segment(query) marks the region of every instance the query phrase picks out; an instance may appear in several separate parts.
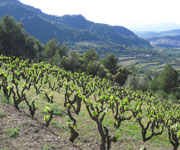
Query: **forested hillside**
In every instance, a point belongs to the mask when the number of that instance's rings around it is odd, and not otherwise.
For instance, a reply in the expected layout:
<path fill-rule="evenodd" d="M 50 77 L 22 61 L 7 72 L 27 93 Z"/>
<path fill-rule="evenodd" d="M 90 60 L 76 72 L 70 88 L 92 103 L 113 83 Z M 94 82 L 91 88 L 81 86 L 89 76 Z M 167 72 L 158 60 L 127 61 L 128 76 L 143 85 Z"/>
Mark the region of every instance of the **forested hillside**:
<path fill-rule="evenodd" d="M 38 39 L 44 44 L 52 38 L 56 38 L 61 44 L 65 42 L 69 49 L 75 49 L 80 51 L 84 51 L 90 48 L 95 48 L 101 55 L 112 52 L 118 55 L 122 54 L 141 53 L 143 50 L 145 54 L 150 51 L 146 50 L 151 47 L 148 41 L 145 40 L 138 37 L 132 32 L 124 27 L 120 26 L 112 26 L 104 24 L 95 23 L 87 20 L 81 15 L 66 15 L 61 17 L 55 16 L 47 15 L 43 13 L 38 9 L 25 5 L 21 3 L 17 0 L 0 0 L 0 18 L 7 14 L 14 17 L 18 21 L 22 22 L 26 31 L 31 35 Z"/>

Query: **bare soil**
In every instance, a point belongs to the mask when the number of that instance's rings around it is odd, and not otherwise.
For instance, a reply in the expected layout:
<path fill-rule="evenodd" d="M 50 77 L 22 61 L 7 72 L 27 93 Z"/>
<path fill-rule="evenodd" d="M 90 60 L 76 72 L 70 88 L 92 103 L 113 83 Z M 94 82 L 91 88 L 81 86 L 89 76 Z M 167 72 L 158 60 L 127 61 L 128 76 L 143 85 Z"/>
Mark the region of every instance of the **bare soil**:
<path fill-rule="evenodd" d="M 62 139 L 59 135 L 55 134 L 51 129 L 52 128 L 47 128 L 41 123 L 37 120 L 33 120 L 24 112 L 17 111 L 13 106 L 0 102 L 0 112 L 2 113 L 0 116 L 0 149 L 6 148 L 9 150 L 57 150 L 79 150 L 80 148 L 76 145 L 74 145 L 67 140 Z M 10 135 L 10 131 L 14 132 L 14 129 L 18 129 L 18 131 L 15 135 Z"/>

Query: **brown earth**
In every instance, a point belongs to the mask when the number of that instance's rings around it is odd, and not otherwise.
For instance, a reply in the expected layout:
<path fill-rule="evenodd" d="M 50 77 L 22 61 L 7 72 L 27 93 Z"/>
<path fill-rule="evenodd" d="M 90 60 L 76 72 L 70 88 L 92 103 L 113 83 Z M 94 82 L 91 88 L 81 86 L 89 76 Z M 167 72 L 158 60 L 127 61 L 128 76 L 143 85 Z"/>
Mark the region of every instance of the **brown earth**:
<path fill-rule="evenodd" d="M 20 112 L 16 110 L 13 106 L 0 102 L 0 112 L 2 113 L 0 116 L 0 149 L 6 148 L 9 150 L 57 150 L 77 150 L 81 149 L 76 145 L 74 145 L 67 140 L 63 140 L 60 136 L 55 134 L 50 128 L 47 128 L 41 123 L 37 120 L 33 120 L 24 112 Z M 13 132 L 16 127 L 18 130 L 17 134 L 11 135 L 10 135 L 12 130 Z"/>
<path fill-rule="evenodd" d="M 25 111 L 27 111 L 26 108 L 23 112 L 21 107 L 21 111 L 16 110 L 13 106 L 9 104 L 5 104 L 0 101 L 0 150 L 98 150 L 100 144 L 97 138 L 98 134 L 95 129 L 92 130 L 88 129 L 89 133 L 87 137 L 78 137 L 78 138 L 73 145 L 68 139 L 69 138 L 64 138 L 63 133 L 63 129 L 58 129 L 50 125 L 47 129 L 43 123 L 42 117 L 39 113 L 35 115 L 37 119 L 32 120 L 30 116 Z M 138 150 L 145 145 L 148 150 L 169 150 L 173 148 L 171 146 L 163 145 L 157 147 L 152 143 L 143 143 L 142 140 L 131 137 L 124 137 L 122 136 L 117 143 L 112 145 L 112 150 Z M 14 132 L 16 128 L 17 133 L 13 135 L 13 130 Z M 91 124 L 88 125 L 91 126 Z"/>

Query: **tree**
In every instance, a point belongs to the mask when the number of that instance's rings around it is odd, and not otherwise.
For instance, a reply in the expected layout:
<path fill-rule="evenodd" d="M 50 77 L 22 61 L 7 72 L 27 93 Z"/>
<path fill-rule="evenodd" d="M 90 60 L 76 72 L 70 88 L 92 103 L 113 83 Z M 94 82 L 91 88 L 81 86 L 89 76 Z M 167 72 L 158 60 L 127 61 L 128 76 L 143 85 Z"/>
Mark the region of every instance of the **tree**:
<path fill-rule="evenodd" d="M 147 91 L 148 90 L 148 86 L 150 79 L 146 76 L 136 76 L 132 74 L 130 75 L 129 75 L 127 80 L 126 81 L 126 85 L 132 89 L 132 90 L 136 90 Z"/>
<path fill-rule="evenodd" d="M 1 47 L 0 52 L 5 55 L 10 56 L 20 56 L 24 53 L 25 39 L 27 36 L 27 35 L 24 30 L 24 28 L 21 22 L 16 22 L 14 18 L 13 20 L 13 17 L 8 17 L 10 16 L 6 15 L 0 20 L 0 39 Z"/>
<path fill-rule="evenodd" d="M 110 71 L 106 69 L 102 63 L 100 63 L 97 73 L 97 77 L 98 76 L 102 78 L 110 78 L 111 76 L 110 72 L 108 72 Z"/>
<path fill-rule="evenodd" d="M 67 57 L 65 56 L 63 56 L 61 63 L 63 68 L 66 70 L 75 71 L 81 71 L 83 62 L 78 52 L 74 50 L 72 50 L 68 52 Z"/>
<path fill-rule="evenodd" d="M 95 50 L 91 48 L 91 49 L 88 50 L 84 53 L 83 58 L 84 61 L 86 65 L 87 64 L 91 61 L 97 61 L 99 58 L 98 52 Z"/>
<path fill-rule="evenodd" d="M 61 64 L 62 59 L 61 55 L 60 55 L 58 50 L 56 50 L 55 55 L 53 57 L 53 64 L 59 67 L 63 66 Z"/>
<path fill-rule="evenodd" d="M 25 40 L 25 46 L 24 53 L 21 55 L 25 57 L 26 59 L 26 57 L 29 58 L 30 58 L 38 60 L 42 60 L 41 56 L 42 58 L 41 54 L 44 49 L 44 48 L 40 41 L 36 39 L 32 36 L 27 36 Z"/>
<path fill-rule="evenodd" d="M 63 44 L 59 49 L 58 51 L 60 56 L 60 57 L 67 56 L 68 52 L 68 50 L 65 44 Z"/>
<path fill-rule="evenodd" d="M 115 74 L 117 69 L 117 65 L 118 59 L 114 54 L 109 54 L 105 56 L 102 60 L 102 62 L 105 67 L 106 68 L 111 72 L 109 73 Z"/>
<path fill-rule="evenodd" d="M 160 73 L 158 77 L 158 89 L 163 91 L 167 93 L 169 93 L 173 92 L 177 90 L 178 82 L 178 73 L 175 69 L 174 70 L 170 64 L 166 64 L 164 68 Z"/>
<path fill-rule="evenodd" d="M 97 75 L 97 73 L 99 69 L 100 63 L 97 61 L 91 61 L 87 64 L 86 68 L 86 72 L 89 74 L 93 75 L 93 76 Z"/>
<path fill-rule="evenodd" d="M 119 67 L 116 74 L 113 76 L 113 81 L 121 85 L 124 85 L 128 77 L 128 75 L 131 75 L 132 73 L 132 72 L 128 70 L 129 69 L 123 67 Z"/>
<path fill-rule="evenodd" d="M 45 60 L 50 60 L 50 63 L 53 64 L 53 56 L 55 55 L 56 51 L 58 51 L 60 48 L 59 41 L 58 43 L 57 38 L 56 40 L 55 38 L 50 40 L 46 43 L 45 47 L 45 51 L 44 49 L 43 56 L 47 59 Z"/>
<path fill-rule="evenodd" d="M 155 75 L 151 82 L 150 82 L 149 86 L 150 90 L 155 91 L 159 90 L 158 89 L 158 83 L 157 85 L 158 81 L 158 75 Z"/>
<path fill-rule="evenodd" d="M 38 59 L 40 58 L 40 54 L 43 49 L 43 47 L 41 43 L 36 39 L 33 37 L 28 35 L 25 31 L 22 23 L 20 22 L 16 22 L 16 20 L 12 17 L 7 16 L 9 15 L 5 15 L 0 21 L 0 53 L 4 55 L 12 57 L 13 56 L 23 58 L 36 59 L 34 58 Z"/>
<path fill-rule="evenodd" d="M 57 49 L 53 57 L 53 64 L 59 67 L 62 67 L 62 59 L 63 57 L 67 57 L 68 53 L 68 50 L 65 44 L 64 44 L 59 48 Z"/>

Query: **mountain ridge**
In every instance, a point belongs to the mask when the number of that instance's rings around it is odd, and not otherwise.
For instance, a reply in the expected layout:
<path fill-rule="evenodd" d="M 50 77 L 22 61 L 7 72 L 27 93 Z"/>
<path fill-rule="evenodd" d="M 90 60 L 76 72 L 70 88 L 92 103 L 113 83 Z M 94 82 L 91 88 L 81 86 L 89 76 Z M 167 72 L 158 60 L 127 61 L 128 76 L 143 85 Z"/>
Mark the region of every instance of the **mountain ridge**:
<path fill-rule="evenodd" d="M 176 30 L 172 30 L 157 32 L 149 32 L 139 33 L 138 35 L 143 38 L 144 38 L 149 41 L 152 45 L 163 47 L 172 48 L 180 48 L 180 29 L 174 29 Z"/>
<path fill-rule="evenodd" d="M 141 48 L 150 48 L 151 46 L 149 42 L 141 38 L 140 38 L 131 31 L 126 28 L 122 26 L 112 26 L 105 24 L 97 23 L 87 20 L 84 16 L 80 15 L 65 15 L 61 17 L 58 16 L 48 15 L 44 13 L 39 9 L 28 5 L 23 4 L 17 0 L 0 0 L 0 18 L 7 14 L 14 17 L 18 21 L 22 22 L 26 31 L 31 35 L 39 39 L 44 45 L 49 39 L 56 38 L 60 43 L 60 44 L 64 43 L 68 45 L 70 49 L 87 49 L 94 45 L 93 49 L 94 48 L 100 51 L 105 51 L 102 49 L 109 47 L 109 45 L 115 45 L 116 49 L 111 46 L 112 51 L 117 51 L 117 48 L 125 51 L 130 48 L 133 49 L 134 47 Z M 79 48 L 78 44 L 83 42 L 91 44 L 89 45 L 82 45 Z M 96 43 L 104 43 L 103 47 Z M 107 50 L 108 54 L 111 50 Z"/>

